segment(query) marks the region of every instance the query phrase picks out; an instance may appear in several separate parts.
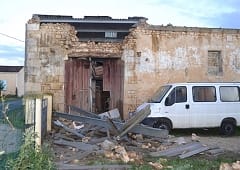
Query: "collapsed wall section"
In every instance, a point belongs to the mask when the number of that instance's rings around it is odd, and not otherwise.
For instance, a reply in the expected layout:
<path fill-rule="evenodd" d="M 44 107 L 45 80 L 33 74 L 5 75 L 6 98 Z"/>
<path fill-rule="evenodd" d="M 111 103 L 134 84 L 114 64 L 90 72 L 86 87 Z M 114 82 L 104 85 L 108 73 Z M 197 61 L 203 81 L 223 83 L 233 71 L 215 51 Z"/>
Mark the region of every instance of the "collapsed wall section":
<path fill-rule="evenodd" d="M 53 106 L 54 110 L 64 111 L 65 105 L 65 76 L 65 60 L 71 60 L 71 58 L 86 58 L 90 57 L 113 58 L 120 58 L 122 52 L 121 47 L 121 43 L 114 43 L 102 42 L 97 43 L 89 41 L 87 42 L 81 42 L 79 37 L 76 36 L 77 32 L 74 27 L 69 24 L 61 23 L 40 23 L 39 21 L 31 20 L 26 24 L 26 39 L 25 74 L 25 94 L 45 93 L 49 93 L 53 95 Z"/>

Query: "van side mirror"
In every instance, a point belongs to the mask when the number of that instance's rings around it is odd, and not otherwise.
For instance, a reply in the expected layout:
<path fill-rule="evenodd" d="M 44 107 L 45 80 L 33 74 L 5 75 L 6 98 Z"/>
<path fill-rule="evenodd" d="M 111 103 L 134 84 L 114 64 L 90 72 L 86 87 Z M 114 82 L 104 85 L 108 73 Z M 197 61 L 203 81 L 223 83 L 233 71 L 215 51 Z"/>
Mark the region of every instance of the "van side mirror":
<path fill-rule="evenodd" d="M 170 100 L 168 96 L 165 101 L 165 105 L 168 106 L 172 105 L 170 104 Z"/>

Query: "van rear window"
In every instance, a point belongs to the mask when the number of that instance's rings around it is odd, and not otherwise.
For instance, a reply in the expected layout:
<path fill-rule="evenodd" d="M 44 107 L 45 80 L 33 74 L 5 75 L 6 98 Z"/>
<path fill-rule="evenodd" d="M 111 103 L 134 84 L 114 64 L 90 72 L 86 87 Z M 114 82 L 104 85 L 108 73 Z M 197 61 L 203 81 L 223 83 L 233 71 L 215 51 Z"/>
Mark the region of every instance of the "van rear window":
<path fill-rule="evenodd" d="M 216 100 L 216 90 L 214 86 L 195 86 L 192 88 L 193 94 L 193 101 L 196 102 L 215 102 Z"/>
<path fill-rule="evenodd" d="M 239 92 L 239 87 L 235 86 L 231 86 L 225 87 L 227 86 L 221 86 L 220 89 L 220 97 L 221 101 L 226 102 L 235 102 L 240 101 Z"/>

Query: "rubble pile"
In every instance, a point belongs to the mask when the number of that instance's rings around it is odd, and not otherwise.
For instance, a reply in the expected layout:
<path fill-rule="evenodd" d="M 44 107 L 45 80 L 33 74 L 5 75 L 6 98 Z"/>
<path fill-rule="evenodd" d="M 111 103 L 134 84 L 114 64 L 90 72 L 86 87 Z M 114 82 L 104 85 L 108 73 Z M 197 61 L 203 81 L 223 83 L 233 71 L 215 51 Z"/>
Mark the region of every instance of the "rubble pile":
<path fill-rule="evenodd" d="M 127 163 L 144 164 L 144 157 L 178 157 L 182 159 L 201 153 L 216 155 L 220 154 L 225 151 L 217 147 L 204 145 L 199 142 L 199 137 L 194 133 L 191 141 L 185 141 L 183 137 L 177 138 L 168 136 L 168 130 L 153 128 L 140 124 L 140 123 L 146 116 L 150 114 L 150 109 L 149 105 L 147 105 L 128 120 L 124 122 L 119 119 L 116 115 L 107 114 L 99 115 L 87 112 L 79 108 L 72 108 L 76 113 L 54 113 L 54 129 L 52 132 L 52 137 L 54 146 L 55 154 L 61 167 L 70 165 L 71 164 L 80 164 L 85 162 L 83 161 L 100 159 L 104 157 L 111 160 Z M 156 169 L 162 169 L 163 166 L 153 162 L 148 163 Z M 114 110 L 111 114 L 117 114 Z"/>

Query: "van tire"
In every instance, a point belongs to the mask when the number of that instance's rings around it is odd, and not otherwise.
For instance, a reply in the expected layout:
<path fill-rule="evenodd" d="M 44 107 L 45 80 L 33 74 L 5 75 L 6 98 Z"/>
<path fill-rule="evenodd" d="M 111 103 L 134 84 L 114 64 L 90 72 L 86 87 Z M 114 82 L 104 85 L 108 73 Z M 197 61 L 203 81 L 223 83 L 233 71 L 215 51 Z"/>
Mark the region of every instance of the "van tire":
<path fill-rule="evenodd" d="M 172 126 L 171 127 L 171 122 L 169 120 L 165 119 L 161 119 L 157 121 L 153 124 L 153 128 L 165 129 L 169 131 L 170 131 Z"/>
<path fill-rule="evenodd" d="M 234 135 L 236 127 L 236 126 L 233 121 L 227 120 L 228 121 L 224 121 L 221 125 L 220 130 L 221 128 L 221 134 L 228 136 L 230 136 Z"/>

